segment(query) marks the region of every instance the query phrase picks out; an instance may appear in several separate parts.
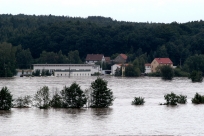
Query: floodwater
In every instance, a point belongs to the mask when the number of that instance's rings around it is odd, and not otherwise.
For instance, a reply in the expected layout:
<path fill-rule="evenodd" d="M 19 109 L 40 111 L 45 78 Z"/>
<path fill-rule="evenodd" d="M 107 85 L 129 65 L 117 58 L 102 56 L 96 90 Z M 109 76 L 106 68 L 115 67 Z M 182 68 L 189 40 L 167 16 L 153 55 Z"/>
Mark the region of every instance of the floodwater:
<path fill-rule="evenodd" d="M 9 111 L 0 111 L 0 135 L 3 136 L 31 136 L 43 135 L 50 136 L 79 135 L 204 135 L 204 105 L 196 105 L 192 104 L 191 100 L 197 92 L 204 95 L 204 83 L 192 83 L 188 78 L 176 78 L 172 81 L 164 81 L 159 78 L 142 77 L 140 78 L 126 78 L 110 77 L 108 76 L 103 78 L 108 81 L 108 88 L 112 89 L 115 99 L 112 106 L 110 108 L 98 109 L 85 108 L 77 109 L 55 109 L 51 108 L 46 110 L 32 107 L 32 108 L 21 109 L 13 108 Z M 91 83 L 97 78 L 95 77 L 31 77 L 33 78 L 25 77 L 22 78 L 18 77 L 12 78 L 0 78 L 0 88 L 7 86 L 14 98 L 21 96 L 29 95 L 33 96 L 40 87 L 47 86 L 49 87 L 51 94 L 56 90 L 61 90 L 65 85 L 69 86 L 74 82 L 78 83 L 83 90 L 89 88 Z M 173 106 L 159 105 L 159 103 L 165 103 L 164 95 L 172 92 L 179 94 L 187 95 L 188 103 L 183 105 Z M 145 104 L 141 106 L 130 105 L 134 98 L 140 96 L 145 98 Z"/>

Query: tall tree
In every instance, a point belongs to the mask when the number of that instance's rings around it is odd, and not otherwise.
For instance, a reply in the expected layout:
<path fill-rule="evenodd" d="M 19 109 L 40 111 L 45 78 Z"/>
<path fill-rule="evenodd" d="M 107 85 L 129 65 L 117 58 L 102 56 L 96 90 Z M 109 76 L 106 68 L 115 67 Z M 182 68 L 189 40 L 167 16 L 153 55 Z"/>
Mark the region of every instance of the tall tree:
<path fill-rule="evenodd" d="M 1 55 L 0 60 L 0 77 L 11 77 L 15 75 L 16 73 L 16 69 L 15 71 L 16 65 L 16 61 L 15 54 L 16 50 L 13 48 L 11 44 L 7 43 L 0 43 L 0 57 Z"/>
<path fill-rule="evenodd" d="M 95 80 L 95 81 L 91 83 L 91 87 L 92 91 L 91 96 L 92 96 L 91 107 L 94 108 L 105 108 L 111 106 L 113 101 L 114 101 L 113 95 L 113 91 L 112 93 L 111 89 L 107 88 L 107 81 L 106 81 L 103 79 L 99 77 Z"/>
<path fill-rule="evenodd" d="M 79 85 L 78 84 L 74 82 L 75 83 L 72 83 L 70 87 L 66 87 L 65 85 L 64 89 L 61 92 L 63 103 L 63 107 L 68 108 L 80 108 L 84 106 L 86 104 L 87 100 L 87 99 L 84 93 L 81 89 Z"/>

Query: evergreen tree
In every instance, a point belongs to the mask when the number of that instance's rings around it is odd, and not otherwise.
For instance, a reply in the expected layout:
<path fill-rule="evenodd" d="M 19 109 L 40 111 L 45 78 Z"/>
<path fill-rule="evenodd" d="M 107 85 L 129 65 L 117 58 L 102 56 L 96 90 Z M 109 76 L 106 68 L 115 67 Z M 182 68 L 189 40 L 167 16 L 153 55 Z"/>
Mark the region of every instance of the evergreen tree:
<path fill-rule="evenodd" d="M 113 94 L 111 90 L 112 89 L 107 88 L 107 81 L 103 80 L 102 78 L 98 77 L 95 81 L 91 83 L 91 89 L 93 90 L 91 94 L 92 98 L 91 105 L 91 107 L 96 108 L 105 108 L 111 106 L 113 101 L 114 101 Z"/>
<path fill-rule="evenodd" d="M 65 85 L 64 89 L 61 92 L 63 104 L 63 107 L 68 108 L 80 108 L 84 106 L 86 104 L 87 100 L 87 99 L 84 93 L 81 89 L 79 85 L 78 84 L 74 82 L 75 83 L 72 83 L 70 87 L 66 87 Z"/>
<path fill-rule="evenodd" d="M 12 106 L 12 100 L 13 102 L 12 96 L 7 87 L 3 87 L 0 92 L 0 110 L 10 110 L 10 109 Z"/>

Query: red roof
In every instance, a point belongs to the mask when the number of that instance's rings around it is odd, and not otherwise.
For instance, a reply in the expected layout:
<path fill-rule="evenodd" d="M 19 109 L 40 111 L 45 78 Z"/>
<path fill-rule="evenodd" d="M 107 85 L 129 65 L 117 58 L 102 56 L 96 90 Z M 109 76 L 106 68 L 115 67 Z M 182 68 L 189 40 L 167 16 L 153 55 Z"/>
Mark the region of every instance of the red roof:
<path fill-rule="evenodd" d="M 102 54 L 87 54 L 86 61 L 101 61 L 104 55 Z"/>
<path fill-rule="evenodd" d="M 105 57 L 105 61 L 108 62 L 110 62 L 110 57 Z"/>
<path fill-rule="evenodd" d="M 127 55 L 123 54 L 120 54 L 121 57 L 126 60 L 127 59 Z"/>
<path fill-rule="evenodd" d="M 145 66 L 151 66 L 151 64 L 150 63 L 146 63 Z"/>
<path fill-rule="evenodd" d="M 173 62 L 168 58 L 155 58 L 156 61 L 160 64 L 173 64 Z"/>

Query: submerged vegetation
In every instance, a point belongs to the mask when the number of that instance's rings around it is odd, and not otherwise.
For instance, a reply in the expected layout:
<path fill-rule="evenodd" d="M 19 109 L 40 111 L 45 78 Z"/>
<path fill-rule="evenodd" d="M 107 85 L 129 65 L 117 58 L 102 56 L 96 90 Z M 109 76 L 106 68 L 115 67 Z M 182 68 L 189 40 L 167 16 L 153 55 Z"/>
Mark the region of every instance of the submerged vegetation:
<path fill-rule="evenodd" d="M 133 101 L 132 100 L 132 105 L 143 105 L 145 102 L 143 97 L 135 97 Z"/>

